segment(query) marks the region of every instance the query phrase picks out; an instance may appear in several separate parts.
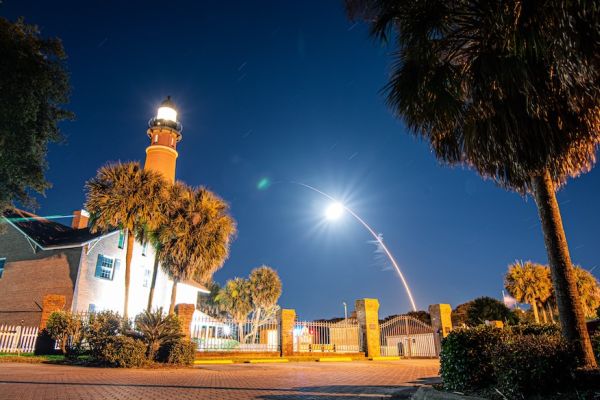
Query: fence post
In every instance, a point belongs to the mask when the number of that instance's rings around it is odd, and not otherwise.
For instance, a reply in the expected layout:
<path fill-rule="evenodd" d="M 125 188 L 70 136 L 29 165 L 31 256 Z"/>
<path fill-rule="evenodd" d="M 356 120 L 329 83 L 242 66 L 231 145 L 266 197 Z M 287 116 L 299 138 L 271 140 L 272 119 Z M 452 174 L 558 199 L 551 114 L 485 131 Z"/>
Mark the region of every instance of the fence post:
<path fill-rule="evenodd" d="M 175 306 L 175 311 L 181 323 L 182 328 L 182 332 L 187 340 L 191 340 L 191 334 L 192 336 L 191 327 L 192 321 L 195 308 L 195 304 L 186 304 L 182 303 Z"/>
<path fill-rule="evenodd" d="M 23 329 L 22 325 L 20 325 L 16 327 L 15 334 L 15 340 L 13 343 L 13 348 L 16 349 L 17 355 L 20 356 L 21 350 L 21 343 L 22 329 Z"/>
<path fill-rule="evenodd" d="M 429 311 L 431 318 L 431 324 L 434 331 L 435 343 L 436 349 L 436 353 L 439 357 L 441 350 L 441 340 L 449 334 L 452 329 L 451 312 L 451 306 L 448 304 L 435 304 L 429 306 Z"/>
<path fill-rule="evenodd" d="M 296 316 L 296 313 L 294 309 L 280 309 L 277 314 L 277 318 L 279 326 L 279 337 L 280 355 L 283 357 L 292 356 L 294 351 L 294 340 L 293 333 Z"/>
<path fill-rule="evenodd" d="M 380 342 L 380 330 L 378 313 L 379 303 L 377 299 L 372 299 L 366 298 L 362 299 L 356 300 L 355 304 L 355 308 L 360 329 L 360 334 L 363 339 L 363 346 L 367 357 L 379 357 L 381 353 Z"/>

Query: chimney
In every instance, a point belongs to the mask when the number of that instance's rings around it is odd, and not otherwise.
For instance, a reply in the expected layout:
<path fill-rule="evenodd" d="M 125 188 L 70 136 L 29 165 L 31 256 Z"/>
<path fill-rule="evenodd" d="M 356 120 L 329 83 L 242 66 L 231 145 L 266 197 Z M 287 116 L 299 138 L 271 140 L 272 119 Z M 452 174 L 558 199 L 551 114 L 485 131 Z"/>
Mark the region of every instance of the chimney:
<path fill-rule="evenodd" d="M 82 229 L 87 227 L 88 226 L 89 214 L 86 210 L 80 209 L 82 210 L 77 210 L 73 212 L 73 217 L 71 227 L 74 229 Z"/>

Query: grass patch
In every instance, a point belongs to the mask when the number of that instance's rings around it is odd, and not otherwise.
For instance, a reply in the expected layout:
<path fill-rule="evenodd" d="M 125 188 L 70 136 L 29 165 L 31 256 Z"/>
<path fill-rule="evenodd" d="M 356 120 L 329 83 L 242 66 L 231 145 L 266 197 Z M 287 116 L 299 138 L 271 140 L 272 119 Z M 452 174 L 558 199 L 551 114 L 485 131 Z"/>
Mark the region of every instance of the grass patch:
<path fill-rule="evenodd" d="M 21 353 L 19 356 L 15 353 L 0 353 L 0 362 L 13 362 L 32 363 L 55 362 L 63 362 L 65 358 L 64 355 L 36 355 L 33 353 Z"/>

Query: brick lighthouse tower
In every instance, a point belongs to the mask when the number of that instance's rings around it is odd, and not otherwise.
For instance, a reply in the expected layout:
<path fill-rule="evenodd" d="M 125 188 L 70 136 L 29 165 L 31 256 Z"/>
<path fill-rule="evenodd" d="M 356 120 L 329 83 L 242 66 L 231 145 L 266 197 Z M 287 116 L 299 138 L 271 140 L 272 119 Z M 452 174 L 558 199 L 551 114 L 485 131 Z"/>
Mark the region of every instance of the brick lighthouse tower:
<path fill-rule="evenodd" d="M 149 128 L 147 132 L 151 144 L 146 148 L 146 160 L 144 168 L 160 172 L 168 181 L 173 182 L 175 181 L 176 160 L 178 156 L 176 148 L 177 143 L 181 140 L 182 125 L 177 120 L 177 112 L 174 104 L 169 95 L 161 104 L 158 109 L 156 117 L 149 120 Z"/>

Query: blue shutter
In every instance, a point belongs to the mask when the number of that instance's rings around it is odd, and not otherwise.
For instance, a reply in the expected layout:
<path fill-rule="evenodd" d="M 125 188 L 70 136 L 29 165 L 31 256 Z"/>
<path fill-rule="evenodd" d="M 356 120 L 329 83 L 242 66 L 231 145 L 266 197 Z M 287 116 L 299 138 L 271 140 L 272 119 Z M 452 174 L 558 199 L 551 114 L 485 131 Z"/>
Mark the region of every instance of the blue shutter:
<path fill-rule="evenodd" d="M 98 257 L 95 272 L 95 277 L 102 277 L 102 268 L 103 256 L 99 254 Z"/>

